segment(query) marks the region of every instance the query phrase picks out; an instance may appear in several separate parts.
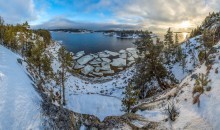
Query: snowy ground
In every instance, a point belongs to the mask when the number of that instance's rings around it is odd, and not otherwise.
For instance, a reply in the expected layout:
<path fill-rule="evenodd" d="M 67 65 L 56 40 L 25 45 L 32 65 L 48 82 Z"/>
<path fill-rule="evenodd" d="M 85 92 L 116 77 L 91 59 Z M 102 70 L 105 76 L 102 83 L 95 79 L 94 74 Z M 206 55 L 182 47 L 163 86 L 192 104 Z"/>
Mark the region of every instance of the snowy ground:
<path fill-rule="evenodd" d="M 141 122 L 137 120 L 133 121 L 133 124 L 141 128 L 145 125 L 147 121 L 151 121 L 159 123 L 158 129 L 167 129 L 180 130 L 184 129 L 191 130 L 220 130 L 220 122 L 219 118 L 220 114 L 220 98 L 219 94 L 220 90 L 219 86 L 220 82 L 219 78 L 220 78 L 219 70 L 220 64 L 219 54 L 220 50 L 220 42 L 214 47 L 219 51 L 208 58 L 214 61 L 211 69 L 207 79 L 211 79 L 211 82 L 207 85 L 212 87 L 210 91 L 205 91 L 200 97 L 200 106 L 192 103 L 193 98 L 192 93 L 195 82 L 195 79 L 191 75 L 197 75 L 201 73 L 207 74 L 207 68 L 205 64 L 203 64 L 195 68 L 195 71 L 192 72 L 192 74 L 187 75 L 178 86 L 178 87 L 171 90 L 166 93 L 155 98 L 155 102 L 147 102 L 144 104 L 142 104 L 142 110 L 137 110 L 136 114 L 144 118 L 146 120 Z M 175 105 L 179 112 L 179 116 L 177 118 L 174 122 L 168 121 L 164 121 L 167 117 L 164 110 L 168 103 L 167 101 L 171 102 L 174 101 Z M 169 100 L 168 97 L 172 97 Z M 218 73 L 215 71 L 218 70 Z M 173 97 L 173 95 L 177 95 Z"/>
<path fill-rule="evenodd" d="M 112 76 L 99 78 L 99 82 L 95 82 L 87 80 L 84 80 L 78 76 L 69 73 L 69 79 L 68 77 L 66 84 L 65 82 L 66 88 L 66 97 L 67 103 L 66 108 L 70 109 L 70 110 L 84 114 L 89 114 L 97 116 L 102 121 L 105 117 L 110 116 L 119 116 L 125 113 L 121 110 L 121 100 L 123 96 L 123 92 L 125 87 L 127 86 L 129 79 L 133 76 L 134 68 L 135 67 L 131 67 L 126 70 Z M 57 55 L 58 50 L 60 46 L 59 43 L 55 43 L 55 45 L 48 48 L 49 56 L 50 54 L 53 58 L 54 57 L 52 66 L 54 70 L 55 73 L 59 67 L 60 63 L 58 62 Z M 54 92 L 59 90 L 55 88 Z M 54 85 L 49 85 L 50 88 Z"/>
<path fill-rule="evenodd" d="M 0 45 L 0 129 L 2 130 L 35 129 L 43 129 L 42 123 L 44 118 L 41 113 L 41 103 L 42 99 L 41 98 L 38 94 L 33 87 L 32 82 L 28 77 L 25 71 L 19 63 L 18 65 L 17 58 L 20 57 L 16 55 L 9 50 L 4 47 Z"/>

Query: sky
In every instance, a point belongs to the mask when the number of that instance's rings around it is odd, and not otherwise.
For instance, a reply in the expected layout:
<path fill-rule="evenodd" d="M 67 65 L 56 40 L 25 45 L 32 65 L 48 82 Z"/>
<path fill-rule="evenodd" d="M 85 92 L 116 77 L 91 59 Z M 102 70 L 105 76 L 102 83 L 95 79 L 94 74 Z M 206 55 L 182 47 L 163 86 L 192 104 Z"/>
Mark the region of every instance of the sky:
<path fill-rule="evenodd" d="M 0 0 L 0 14 L 4 19 L 6 23 L 14 24 L 18 23 L 22 23 L 28 21 L 32 28 L 44 28 L 48 29 L 59 28 L 73 28 L 98 30 L 117 29 L 138 29 L 144 30 L 146 29 L 157 32 L 166 30 L 170 27 L 175 30 L 183 30 L 188 30 L 197 26 L 201 24 L 202 20 L 207 16 L 209 12 L 220 11 L 220 0 L 6 0 Z"/>

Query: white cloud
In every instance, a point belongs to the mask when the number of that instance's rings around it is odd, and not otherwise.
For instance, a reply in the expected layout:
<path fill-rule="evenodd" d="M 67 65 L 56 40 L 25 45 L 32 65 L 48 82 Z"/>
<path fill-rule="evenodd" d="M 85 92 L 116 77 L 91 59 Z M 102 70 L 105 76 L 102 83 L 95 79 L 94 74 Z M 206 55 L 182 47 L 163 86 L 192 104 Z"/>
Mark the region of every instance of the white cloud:
<path fill-rule="evenodd" d="M 0 15 L 4 18 L 7 23 L 13 24 L 22 22 L 27 21 L 36 20 L 38 16 L 38 14 L 33 0 L 0 0 Z"/>

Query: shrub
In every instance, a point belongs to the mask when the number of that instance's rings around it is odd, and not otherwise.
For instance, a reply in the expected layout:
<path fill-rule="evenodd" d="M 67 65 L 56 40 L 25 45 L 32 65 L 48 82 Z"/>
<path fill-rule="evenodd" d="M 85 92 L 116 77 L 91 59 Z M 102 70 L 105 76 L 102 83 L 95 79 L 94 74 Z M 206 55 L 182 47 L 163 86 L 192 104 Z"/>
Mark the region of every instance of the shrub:
<path fill-rule="evenodd" d="M 209 79 L 208 81 L 208 77 L 204 74 L 199 74 L 198 78 L 197 79 L 194 87 L 193 88 L 192 95 L 193 93 L 193 105 L 194 104 L 198 103 L 198 107 L 199 107 L 200 101 L 199 99 L 200 95 L 204 93 L 205 89 L 205 88 L 208 84 L 210 81 Z M 195 95 L 196 93 L 196 96 L 194 96 Z M 209 88 L 208 90 L 210 90 Z"/>
<path fill-rule="evenodd" d="M 175 121 L 179 114 L 179 110 L 178 109 L 175 105 L 174 101 L 170 102 L 168 102 L 168 106 L 164 109 L 166 115 L 167 113 L 168 117 L 171 121 Z"/>
<path fill-rule="evenodd" d="M 205 58 L 205 51 L 200 51 L 199 55 L 198 56 L 200 62 L 204 62 L 203 61 Z"/>

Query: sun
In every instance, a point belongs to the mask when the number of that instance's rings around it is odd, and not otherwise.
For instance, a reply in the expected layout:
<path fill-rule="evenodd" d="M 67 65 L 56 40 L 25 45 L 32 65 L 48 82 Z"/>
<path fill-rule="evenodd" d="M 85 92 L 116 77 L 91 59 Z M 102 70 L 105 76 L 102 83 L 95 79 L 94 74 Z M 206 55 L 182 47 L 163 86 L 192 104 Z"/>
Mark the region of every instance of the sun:
<path fill-rule="evenodd" d="M 181 28 L 188 29 L 191 25 L 189 21 L 183 21 L 180 25 Z"/>

